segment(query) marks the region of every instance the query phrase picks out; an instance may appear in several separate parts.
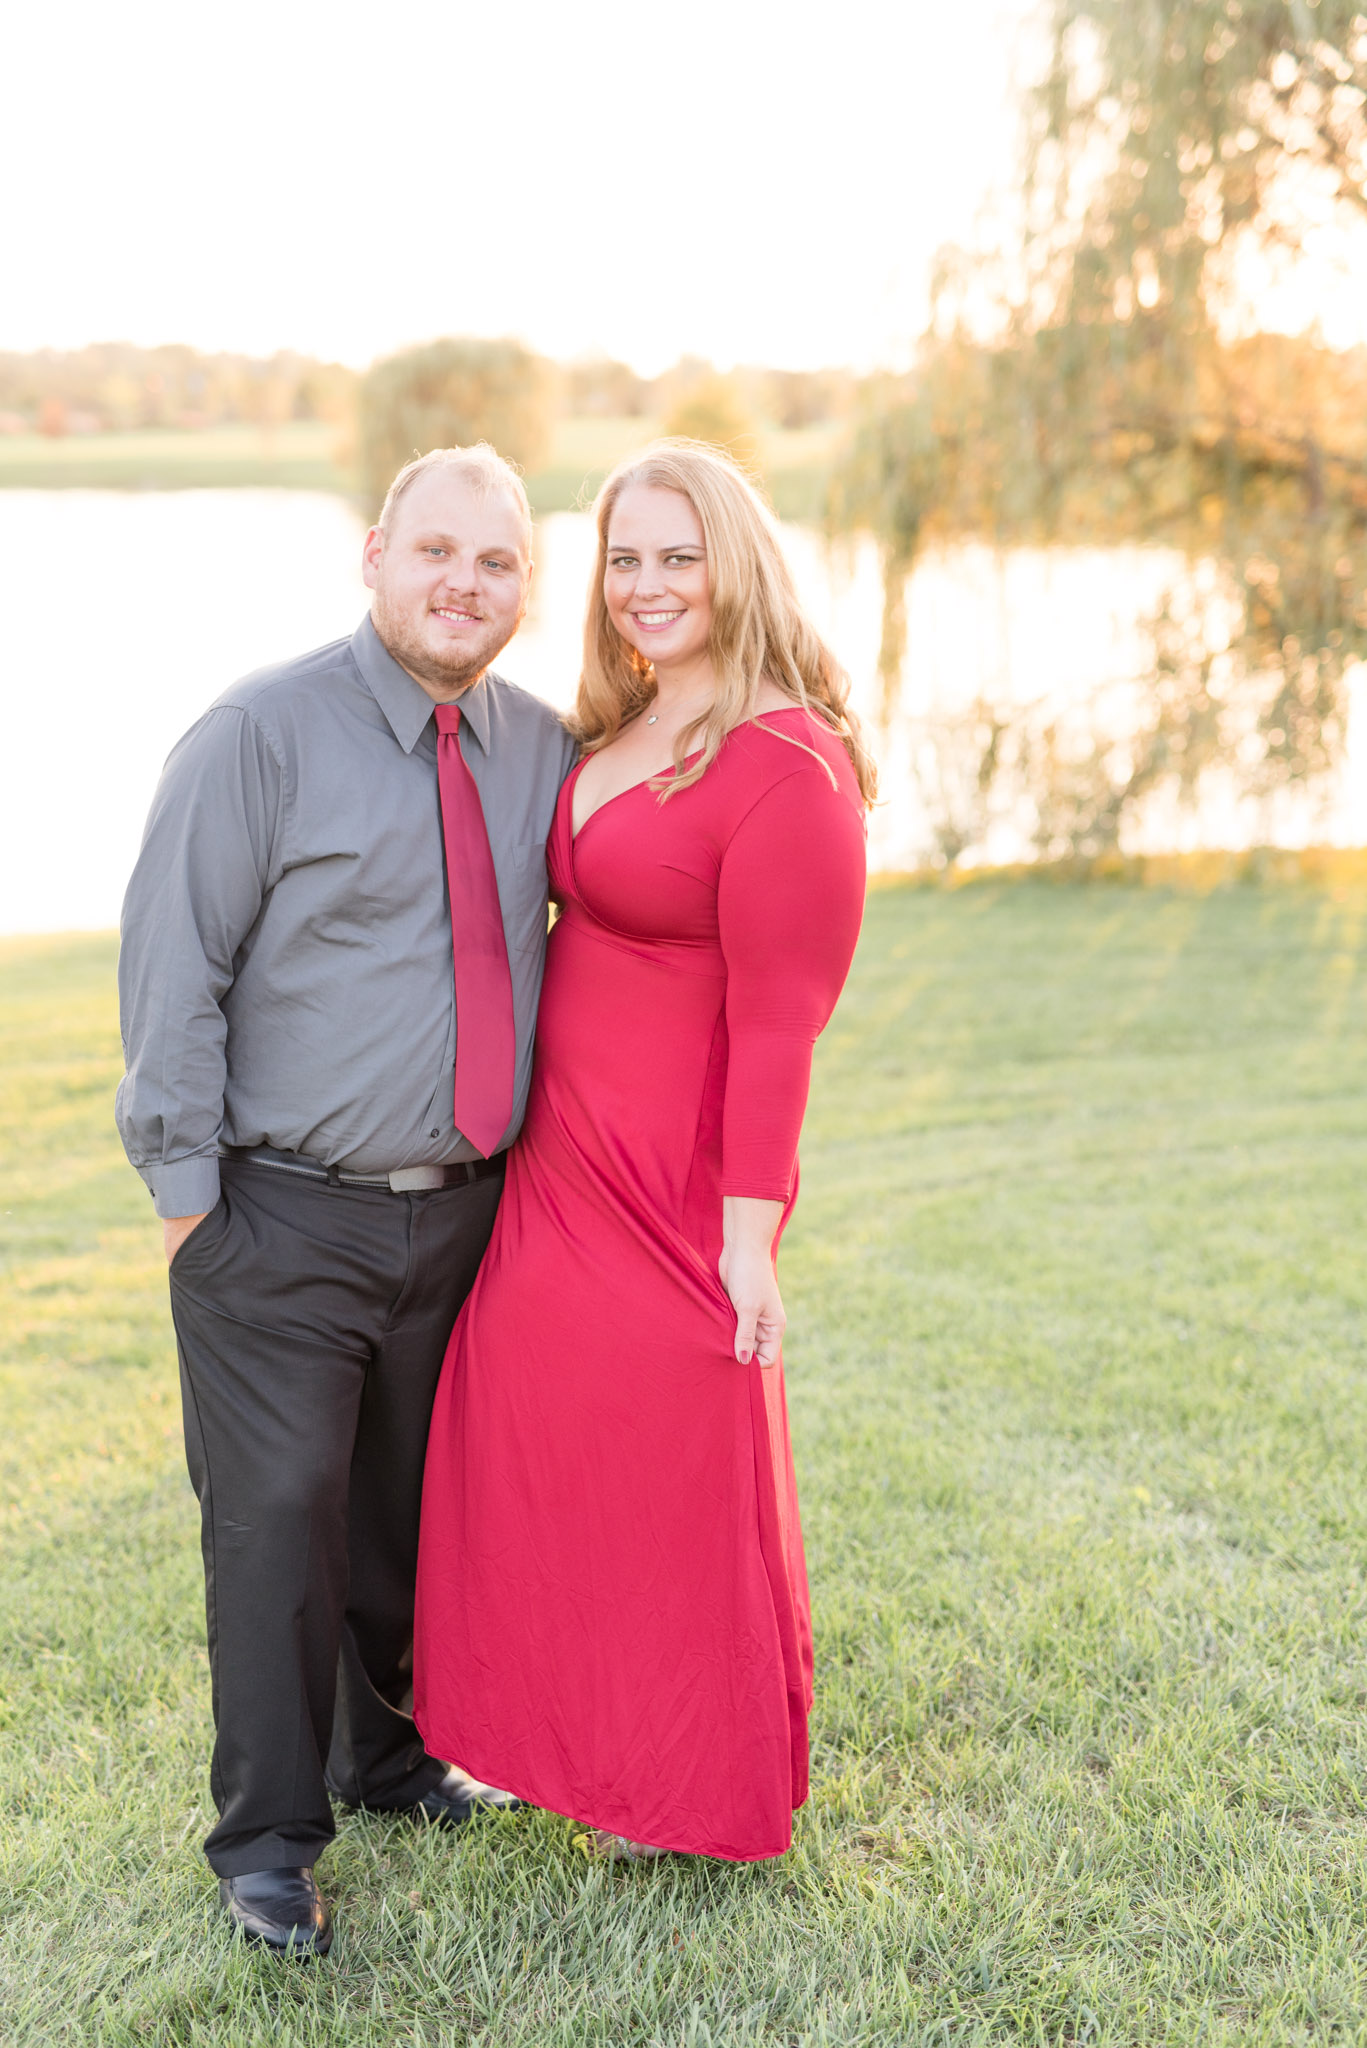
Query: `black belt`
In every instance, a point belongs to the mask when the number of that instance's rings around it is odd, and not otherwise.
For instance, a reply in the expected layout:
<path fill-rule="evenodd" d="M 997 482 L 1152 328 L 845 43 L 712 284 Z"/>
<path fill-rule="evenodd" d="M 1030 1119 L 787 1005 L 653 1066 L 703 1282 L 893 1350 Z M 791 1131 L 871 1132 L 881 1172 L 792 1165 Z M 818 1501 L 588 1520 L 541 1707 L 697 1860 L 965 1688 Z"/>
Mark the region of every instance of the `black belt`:
<path fill-rule="evenodd" d="M 271 1147 L 246 1147 L 219 1145 L 220 1156 L 226 1160 L 249 1163 L 334 1186 L 375 1188 L 398 1193 L 430 1191 L 465 1185 L 504 1170 L 506 1163 L 506 1150 L 486 1159 L 444 1165 L 414 1166 L 380 1174 L 362 1174 L 328 1166 L 305 1155 L 287 1153 Z"/>

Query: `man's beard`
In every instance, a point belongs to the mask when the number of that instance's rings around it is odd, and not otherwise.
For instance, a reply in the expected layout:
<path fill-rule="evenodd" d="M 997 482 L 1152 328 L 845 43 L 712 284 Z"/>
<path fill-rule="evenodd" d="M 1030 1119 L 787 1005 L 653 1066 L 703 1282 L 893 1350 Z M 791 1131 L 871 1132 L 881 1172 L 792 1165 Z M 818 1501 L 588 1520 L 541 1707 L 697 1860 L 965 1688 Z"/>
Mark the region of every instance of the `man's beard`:
<path fill-rule="evenodd" d="M 397 608 L 389 605 L 381 588 L 376 588 L 372 604 L 372 620 L 377 634 L 391 655 L 411 674 L 420 681 L 451 692 L 478 681 L 511 637 L 512 632 L 499 639 L 497 629 L 490 629 L 477 648 L 452 645 L 448 651 L 435 651 Z"/>

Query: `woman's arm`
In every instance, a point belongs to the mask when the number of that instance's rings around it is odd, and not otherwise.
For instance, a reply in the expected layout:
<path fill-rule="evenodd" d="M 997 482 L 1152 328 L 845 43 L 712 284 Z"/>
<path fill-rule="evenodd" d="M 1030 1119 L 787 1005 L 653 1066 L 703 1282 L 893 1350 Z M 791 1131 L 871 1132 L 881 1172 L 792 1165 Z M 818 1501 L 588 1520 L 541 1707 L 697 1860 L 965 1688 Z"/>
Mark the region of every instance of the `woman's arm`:
<path fill-rule="evenodd" d="M 723 856 L 718 893 L 719 934 L 727 967 L 728 1074 L 723 1119 L 723 1250 L 720 1273 L 737 1312 L 736 1357 L 746 1363 L 754 1350 L 763 1366 L 777 1361 L 784 1319 L 773 1263 L 773 1245 L 792 1186 L 797 1144 L 807 1099 L 813 1045 L 840 995 L 857 939 L 866 883 L 863 817 L 851 796 L 834 789 L 821 766 L 800 767 L 760 798 L 736 830 Z"/>

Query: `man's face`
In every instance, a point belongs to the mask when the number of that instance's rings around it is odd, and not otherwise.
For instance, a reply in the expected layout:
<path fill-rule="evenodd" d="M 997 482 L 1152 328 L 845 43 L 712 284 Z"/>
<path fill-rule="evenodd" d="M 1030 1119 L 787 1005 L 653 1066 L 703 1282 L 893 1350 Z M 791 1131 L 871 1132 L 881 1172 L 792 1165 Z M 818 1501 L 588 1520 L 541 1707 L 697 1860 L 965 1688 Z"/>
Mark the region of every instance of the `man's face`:
<path fill-rule="evenodd" d="M 460 471 L 435 469 L 420 475 L 400 498 L 387 533 L 375 526 L 367 535 L 363 555 L 364 580 L 373 591 L 372 620 L 387 649 L 437 701 L 450 701 L 479 678 L 514 634 L 525 613 L 531 566 L 519 506 L 503 491 L 481 492 Z"/>

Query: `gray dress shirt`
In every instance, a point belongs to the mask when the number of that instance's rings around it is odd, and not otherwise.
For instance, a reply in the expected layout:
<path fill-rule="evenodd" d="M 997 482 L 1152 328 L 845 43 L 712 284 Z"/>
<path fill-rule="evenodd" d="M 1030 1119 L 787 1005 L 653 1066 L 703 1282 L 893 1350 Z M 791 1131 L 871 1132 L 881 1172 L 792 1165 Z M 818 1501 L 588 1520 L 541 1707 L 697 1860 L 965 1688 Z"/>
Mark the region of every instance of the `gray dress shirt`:
<path fill-rule="evenodd" d="M 432 700 L 383 647 L 368 616 L 353 636 L 233 685 L 185 735 L 167 761 L 124 903 L 119 979 L 126 1070 L 115 1112 L 125 1147 L 164 1217 L 207 1211 L 219 1196 L 218 1144 L 272 1146 L 362 1174 L 479 1158 L 452 1121 L 457 1018 Z M 552 709 L 492 672 L 461 698 L 460 744 L 483 804 L 502 906 L 515 1008 L 518 1068 L 509 1143 L 525 1114 L 547 926 L 546 838 L 575 747 Z"/>

